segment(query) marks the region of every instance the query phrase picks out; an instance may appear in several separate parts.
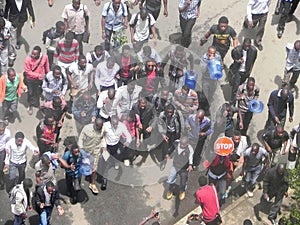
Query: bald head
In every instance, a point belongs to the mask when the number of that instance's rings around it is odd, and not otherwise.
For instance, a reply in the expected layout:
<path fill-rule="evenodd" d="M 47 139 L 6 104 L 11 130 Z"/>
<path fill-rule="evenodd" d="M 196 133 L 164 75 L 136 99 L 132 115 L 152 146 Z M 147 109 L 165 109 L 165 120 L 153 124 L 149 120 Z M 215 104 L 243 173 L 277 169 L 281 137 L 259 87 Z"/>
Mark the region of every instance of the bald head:
<path fill-rule="evenodd" d="M 204 119 L 205 115 L 205 114 L 204 110 L 200 109 L 197 111 L 197 119 L 198 117 L 199 121 L 202 121 Z"/>
<path fill-rule="evenodd" d="M 277 173 L 282 176 L 284 174 L 286 167 L 287 166 L 283 163 L 279 163 L 277 167 Z"/>

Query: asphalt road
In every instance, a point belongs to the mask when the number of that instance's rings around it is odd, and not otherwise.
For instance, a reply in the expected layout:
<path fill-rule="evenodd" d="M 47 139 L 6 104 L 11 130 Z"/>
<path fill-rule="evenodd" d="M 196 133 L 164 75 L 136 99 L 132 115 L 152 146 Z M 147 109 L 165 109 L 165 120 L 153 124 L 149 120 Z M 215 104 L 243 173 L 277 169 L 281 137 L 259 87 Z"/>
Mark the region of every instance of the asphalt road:
<path fill-rule="evenodd" d="M 201 172 L 195 171 L 190 174 L 186 199 L 180 202 L 176 197 L 169 201 L 164 198 L 166 186 L 164 182 L 168 175 L 169 163 L 164 172 L 160 172 L 157 166 L 149 159 L 144 166 L 138 169 L 123 168 L 119 171 L 111 170 L 108 188 L 105 192 L 100 191 L 97 196 L 93 195 L 88 188 L 88 182 L 83 182 L 83 189 L 79 204 L 71 205 L 65 194 L 63 169 L 58 171 L 58 185 L 64 200 L 63 206 L 66 212 L 64 216 L 59 217 L 55 210 L 53 214 L 51 224 L 94 225 L 136 225 L 155 208 L 160 211 L 162 224 L 173 224 L 190 211 L 196 207 L 193 195 L 198 188 L 197 179 Z M 285 33 L 280 41 L 276 36 L 276 26 L 279 16 L 273 16 L 275 1 L 273 1 L 267 23 L 265 36 L 263 40 L 264 50 L 260 52 L 253 70 L 253 75 L 261 89 L 260 99 L 266 103 L 269 93 L 278 87 L 285 63 L 285 48 L 286 43 L 295 41 L 300 35 L 300 17 L 299 8 L 295 15 L 294 21 L 287 24 Z M 245 35 L 253 37 L 253 31 L 242 31 L 242 22 L 246 12 L 247 1 L 231 0 L 219 0 L 217 1 L 204 1 L 201 6 L 201 14 L 193 30 L 193 42 L 190 47 L 196 58 L 200 58 L 207 49 L 209 43 L 200 48 L 199 39 L 209 28 L 212 24 L 217 23 L 218 18 L 223 15 L 228 16 L 230 25 L 235 28 L 239 35 L 240 43 Z M 42 46 L 42 32 L 55 24 L 60 18 L 64 5 L 69 4 L 71 0 L 56 0 L 53 7 L 49 8 L 46 0 L 32 0 L 36 14 L 36 26 L 33 30 L 27 23 L 23 30 L 23 36 L 28 44 L 26 48 L 22 47 L 18 52 L 18 56 L 15 67 L 18 72 L 23 72 L 23 64 L 26 54 L 36 45 Z M 168 40 L 169 34 L 180 31 L 177 6 L 177 1 L 168 3 L 169 17 L 165 18 L 161 14 L 157 23 L 162 39 L 158 44 L 158 49 L 164 56 L 169 45 Z M 35 141 L 35 128 L 39 119 L 35 116 L 29 116 L 26 111 L 26 95 L 20 99 L 19 109 L 22 121 L 10 124 L 9 128 L 13 134 L 19 130 L 23 131 L 30 140 Z M 91 39 L 89 44 L 84 45 L 84 52 L 92 50 L 95 45 L 102 42 L 101 37 L 100 18 L 103 5 L 96 7 L 92 0 L 84 0 L 91 12 Z M 8 202 L 8 197 L 5 191 L 0 191 L 0 225 L 11 225 L 13 216 L 10 212 L 10 206 Z M 257 132 L 263 128 L 268 113 L 265 109 L 263 113 L 255 115 L 249 133 L 253 141 L 257 141 Z M 217 91 L 218 95 L 216 103 L 212 107 L 212 112 L 215 112 L 215 108 L 228 97 L 229 88 L 223 78 Z M 61 136 L 63 138 L 69 135 L 75 135 L 74 120 L 66 120 Z M 35 212 L 31 212 L 29 220 L 31 224 L 37 224 L 38 218 Z M 28 166 L 27 173 L 28 177 L 34 177 L 33 169 Z M 288 130 L 299 121 L 295 115 L 295 121 L 286 125 Z M 225 59 L 225 64 L 230 65 L 231 61 L 229 54 Z M 296 99 L 295 111 L 299 111 L 299 99 Z M 236 200 L 231 197 L 228 202 Z"/>

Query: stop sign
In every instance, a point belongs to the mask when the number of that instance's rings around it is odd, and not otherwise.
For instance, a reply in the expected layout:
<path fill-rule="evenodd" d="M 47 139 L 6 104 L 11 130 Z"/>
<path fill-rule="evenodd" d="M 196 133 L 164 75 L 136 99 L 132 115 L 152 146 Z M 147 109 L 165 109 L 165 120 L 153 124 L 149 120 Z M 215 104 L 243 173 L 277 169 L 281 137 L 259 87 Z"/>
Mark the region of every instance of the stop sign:
<path fill-rule="evenodd" d="M 216 153 L 217 154 L 222 155 L 224 156 L 229 154 L 233 151 L 234 147 L 234 144 L 231 138 L 225 137 L 221 137 L 217 139 L 214 144 L 214 149 Z"/>

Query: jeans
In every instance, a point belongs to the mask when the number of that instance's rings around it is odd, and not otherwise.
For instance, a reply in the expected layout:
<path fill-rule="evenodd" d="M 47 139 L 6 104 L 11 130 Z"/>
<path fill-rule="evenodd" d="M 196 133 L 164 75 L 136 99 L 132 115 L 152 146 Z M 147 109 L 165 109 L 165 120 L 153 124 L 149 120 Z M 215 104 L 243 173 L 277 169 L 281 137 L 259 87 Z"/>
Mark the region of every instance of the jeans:
<path fill-rule="evenodd" d="M 40 221 L 39 225 L 48 225 L 50 224 L 50 220 L 53 208 L 54 207 L 49 206 L 45 206 L 41 211 L 40 217 Z"/>
<path fill-rule="evenodd" d="M 112 35 L 117 35 L 121 36 L 122 34 L 122 32 L 116 32 L 112 30 L 107 30 L 109 29 L 105 28 L 106 39 L 105 40 L 105 49 L 106 51 L 110 51 L 111 43 L 110 45 Z M 119 41 L 118 43 L 118 38 L 114 38 L 114 43 L 113 48 L 118 48 L 120 45 Z"/>
<path fill-rule="evenodd" d="M 218 189 L 219 195 L 220 196 L 224 195 L 226 191 L 227 179 L 226 174 L 220 179 L 215 179 L 209 176 L 208 175 L 209 179 L 209 183 L 213 183 Z"/>
<path fill-rule="evenodd" d="M 42 88 L 41 88 L 43 80 L 31 79 L 27 79 L 26 84 L 28 88 L 28 105 L 31 107 L 39 107 L 40 105 L 40 99 L 42 92 Z"/>
<path fill-rule="evenodd" d="M 186 190 L 186 186 L 188 178 L 188 171 L 186 169 L 182 169 L 178 171 L 176 169 L 174 166 L 172 166 L 170 172 L 167 182 L 169 185 L 169 190 L 172 191 L 173 186 L 171 185 L 175 184 L 177 175 L 181 176 L 180 177 L 180 191 L 183 192 Z"/>
<path fill-rule="evenodd" d="M 191 37 L 192 35 L 192 29 L 196 21 L 196 17 L 195 19 L 184 19 L 180 14 L 180 27 L 182 32 L 182 36 L 181 45 L 184 47 L 188 48 L 191 43 L 192 39 Z"/>
<path fill-rule="evenodd" d="M 7 72 L 8 55 L 8 47 L 5 47 L 5 48 L 1 50 L 0 57 L 0 63 L 1 69 L 0 71 L 1 75 L 4 74 L 8 73 Z"/>
<path fill-rule="evenodd" d="M 4 102 L 2 104 L 2 110 L 3 120 L 8 120 L 10 115 L 12 115 L 16 117 L 17 113 L 18 101 L 18 99 L 11 101 L 4 100 Z"/>
<path fill-rule="evenodd" d="M 246 181 L 246 190 L 250 190 L 251 191 L 253 190 L 253 186 L 254 186 L 262 170 L 262 166 L 257 166 L 259 167 L 252 168 L 248 171 L 246 168 L 245 183 Z"/>
<path fill-rule="evenodd" d="M 21 225 L 25 224 L 25 219 L 23 219 L 21 215 L 15 215 L 14 221 L 13 225 Z"/>

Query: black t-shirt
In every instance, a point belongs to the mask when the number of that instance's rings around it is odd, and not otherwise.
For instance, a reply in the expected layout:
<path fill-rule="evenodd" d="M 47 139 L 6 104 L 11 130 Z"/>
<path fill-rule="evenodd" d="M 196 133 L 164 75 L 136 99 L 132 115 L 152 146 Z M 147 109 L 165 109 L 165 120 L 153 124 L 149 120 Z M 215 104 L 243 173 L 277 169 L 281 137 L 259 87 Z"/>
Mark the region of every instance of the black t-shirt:
<path fill-rule="evenodd" d="M 288 141 L 289 137 L 289 135 L 285 130 L 282 137 L 281 135 L 281 137 L 277 135 L 275 130 L 270 130 L 272 131 L 269 131 L 263 135 L 263 139 L 269 144 L 272 149 L 279 148 L 282 146 L 283 142 Z"/>
<path fill-rule="evenodd" d="M 237 34 L 235 30 L 230 26 L 228 25 L 226 29 L 227 30 L 222 31 L 219 29 L 219 25 L 216 24 L 211 27 L 209 32 L 214 35 L 213 42 L 213 46 L 220 45 L 224 45 L 228 47 L 230 46 L 230 38 L 233 38 L 237 36 Z"/>

